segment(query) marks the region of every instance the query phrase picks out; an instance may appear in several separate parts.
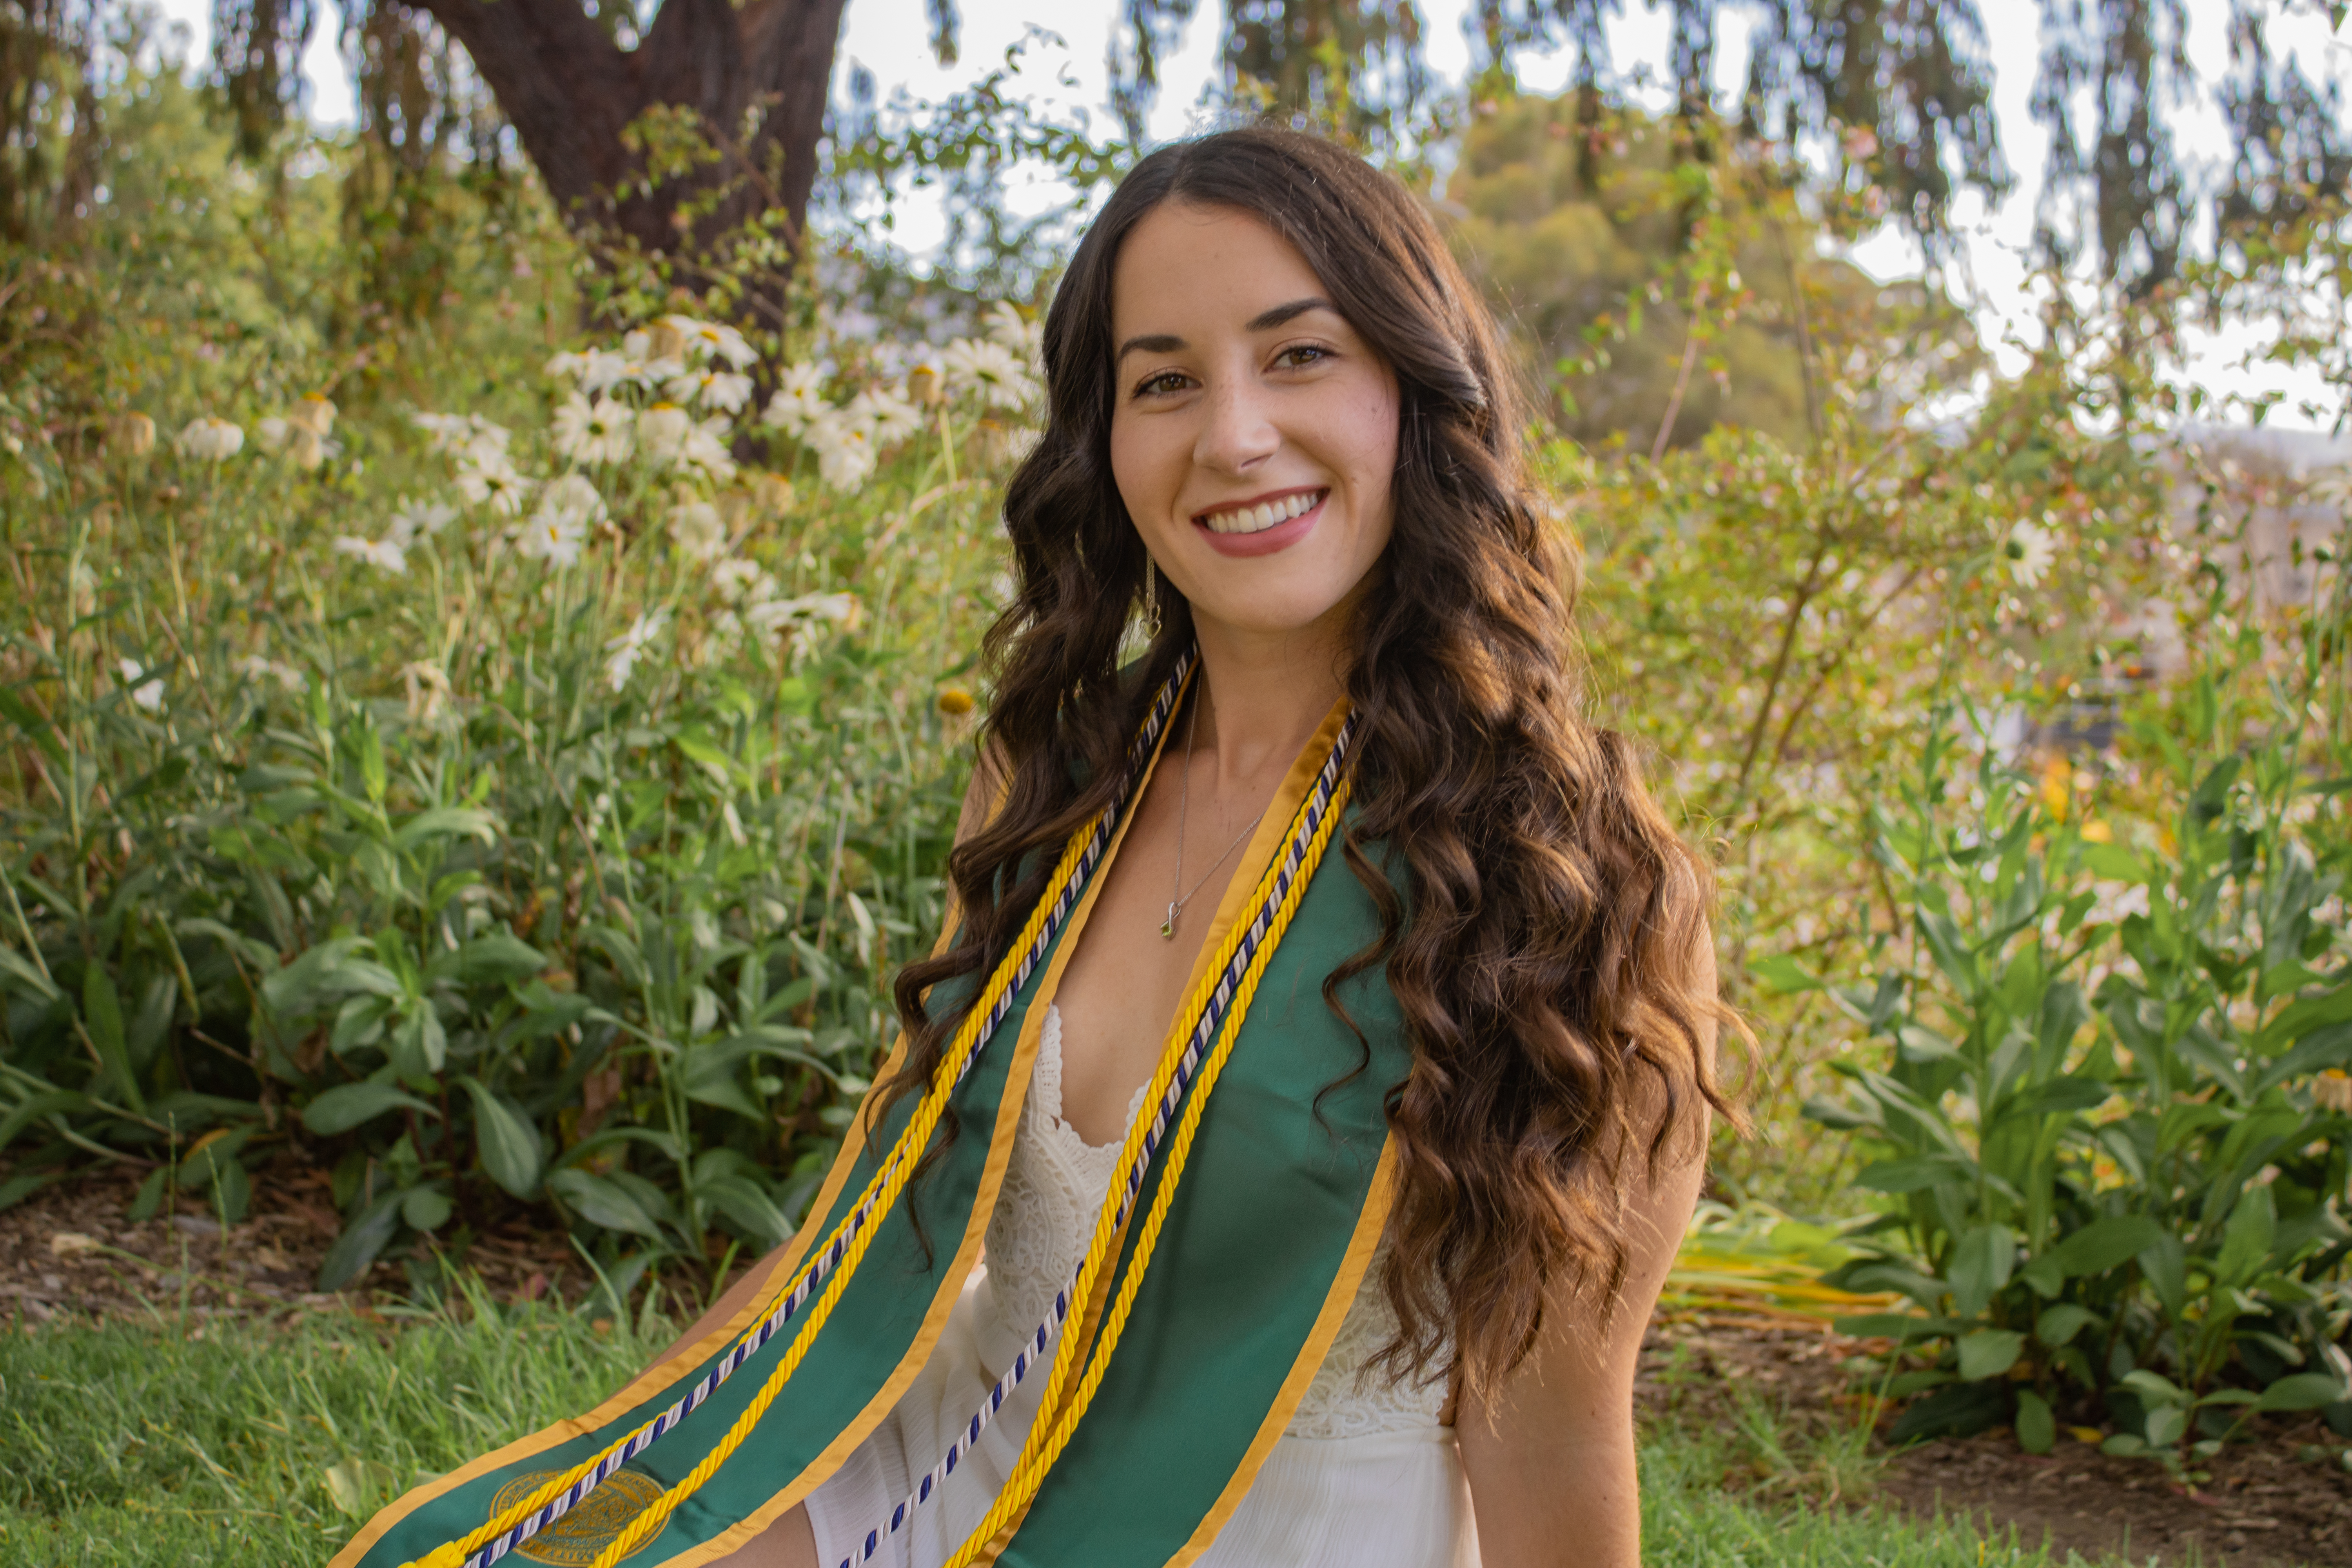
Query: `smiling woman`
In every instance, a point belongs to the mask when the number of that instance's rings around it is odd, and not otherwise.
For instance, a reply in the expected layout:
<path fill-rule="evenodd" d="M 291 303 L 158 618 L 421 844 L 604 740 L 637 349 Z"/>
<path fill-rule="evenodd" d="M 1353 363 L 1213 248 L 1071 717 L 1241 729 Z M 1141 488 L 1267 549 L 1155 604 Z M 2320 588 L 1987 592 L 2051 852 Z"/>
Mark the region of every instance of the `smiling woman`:
<path fill-rule="evenodd" d="M 1079 247 L 1045 323 L 1050 422 L 1005 500 L 1019 592 L 988 639 L 998 688 L 950 868 L 958 915 L 936 954 L 898 978 L 906 1037 L 802 1231 L 641 1379 L 591 1416 L 484 1460 L 389 1510 L 343 1562 L 477 1568 L 518 1544 L 549 1561 L 792 1565 L 1311 1568 L 1638 1563 L 1631 1387 L 1643 1330 L 1696 1194 L 1717 1078 L 1706 872 L 1650 803 L 1626 744 L 1582 721 L 1562 553 L 1527 483 L 1497 333 L 1409 194 L 1347 153 L 1309 137 L 1259 128 L 1166 148 L 1139 164 Z M 1121 664 L 1139 608 L 1150 646 Z"/>

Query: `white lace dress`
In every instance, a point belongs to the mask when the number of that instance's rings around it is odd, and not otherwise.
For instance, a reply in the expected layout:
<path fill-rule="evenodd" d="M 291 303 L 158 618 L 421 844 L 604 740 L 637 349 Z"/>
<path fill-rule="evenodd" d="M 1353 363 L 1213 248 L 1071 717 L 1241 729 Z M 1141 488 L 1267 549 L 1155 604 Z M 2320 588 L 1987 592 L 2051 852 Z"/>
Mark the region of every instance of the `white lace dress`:
<path fill-rule="evenodd" d="M 1441 1424 L 1444 1384 L 1412 1389 L 1360 1372 L 1396 1326 L 1373 1268 L 1360 1289 L 1322 1365 L 1265 1464 L 1197 1568 L 1476 1568 L 1479 1554 L 1452 1426 Z M 1048 1315 L 1054 1294 L 1076 1270 L 1115 1167 L 1118 1144 L 1087 1145 L 1061 1117 L 1062 1048 L 1059 1011 L 1049 1006 L 1024 1115 L 986 1238 L 985 1259 L 952 1310 L 933 1355 L 889 1417 L 806 1502 L 822 1568 L 859 1562 L 865 1542 L 964 1428 L 1027 1333 Z M 869 1561 L 893 1568 L 938 1568 L 981 1521 L 1018 1458 L 1045 1376 L 1025 1378 L 942 1488 Z"/>

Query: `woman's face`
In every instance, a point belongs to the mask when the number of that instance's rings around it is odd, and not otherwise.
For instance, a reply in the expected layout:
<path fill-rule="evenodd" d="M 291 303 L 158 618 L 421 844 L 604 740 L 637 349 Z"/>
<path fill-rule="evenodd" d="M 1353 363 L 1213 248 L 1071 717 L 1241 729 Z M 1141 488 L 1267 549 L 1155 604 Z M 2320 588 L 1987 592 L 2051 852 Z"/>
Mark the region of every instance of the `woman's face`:
<path fill-rule="evenodd" d="M 1329 302 L 1325 287 L 1297 249 L 1257 219 L 1238 210 L 1165 202 L 1149 213 L 1124 239 L 1113 273 L 1114 408 L 1109 439 L 1114 478 L 1129 515 L 1161 572 L 1186 595 L 1200 626 L 1267 635 L 1301 631 L 1332 613 L 1361 582 L 1390 538 L 1401 405 L 1393 375 Z"/>

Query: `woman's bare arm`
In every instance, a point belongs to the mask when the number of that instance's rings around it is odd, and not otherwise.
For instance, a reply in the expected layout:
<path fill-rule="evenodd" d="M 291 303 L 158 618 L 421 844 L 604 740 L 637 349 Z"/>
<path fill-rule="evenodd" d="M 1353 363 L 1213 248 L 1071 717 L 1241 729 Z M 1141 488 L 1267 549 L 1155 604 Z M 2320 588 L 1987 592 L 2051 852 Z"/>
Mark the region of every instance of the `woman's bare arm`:
<path fill-rule="evenodd" d="M 1694 1210 L 1706 1165 L 1706 1106 L 1700 1102 L 1693 1125 L 1677 1130 L 1654 1181 L 1638 1149 L 1626 1163 L 1628 1268 L 1606 1323 L 1591 1300 L 1562 1289 L 1549 1301 L 1540 1340 L 1534 1352 L 1483 1402 L 1465 1396 L 1456 1417 L 1457 1441 L 1472 1496 L 1485 1568 L 1640 1568 L 1640 1523 L 1633 1411 L 1634 1378 L 1646 1326 Z M 1716 995 L 1711 941 L 1692 961 L 1701 997 Z M 1713 1054 L 1712 1019 L 1701 1024 L 1703 1051 Z"/>

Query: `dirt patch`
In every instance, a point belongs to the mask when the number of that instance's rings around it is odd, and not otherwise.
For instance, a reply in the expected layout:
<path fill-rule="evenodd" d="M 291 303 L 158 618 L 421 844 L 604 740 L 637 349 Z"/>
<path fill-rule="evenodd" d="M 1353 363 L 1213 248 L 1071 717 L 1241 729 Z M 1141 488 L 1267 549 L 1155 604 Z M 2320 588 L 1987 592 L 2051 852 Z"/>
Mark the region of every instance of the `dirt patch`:
<path fill-rule="evenodd" d="M 2343 1445 L 2317 1421 L 2280 1424 L 2247 1444 L 2230 1446 L 2208 1465 L 2212 1478 L 2191 1493 L 2177 1486 L 2155 1463 L 2114 1458 L 2088 1445 L 2065 1438 L 2049 1457 L 2025 1453 L 2006 1430 L 1924 1445 L 1893 1458 L 1878 1486 L 1881 1496 L 1921 1513 L 1964 1512 L 2002 1527 L 2015 1526 L 2020 1538 L 2092 1556 L 2105 1551 L 2178 1563 L 2194 1551 L 2205 1563 L 2236 1568 L 2352 1564 L 2352 1480 L 2333 1459 Z M 2297 1458 L 2298 1452 L 2314 1447 L 2328 1453 L 2326 1461 Z"/>
<path fill-rule="evenodd" d="M 1652 1416 L 1728 1432 L 1726 1486 L 1802 1497 L 1814 1503 L 1877 1500 L 1925 1517 L 1964 1515 L 1990 1530 L 2095 1561 L 2106 1553 L 2169 1564 L 2193 1560 L 2219 1568 L 2342 1568 L 2352 1563 L 2352 1478 L 2341 1466 L 2346 1445 L 2314 1416 L 2268 1416 L 2205 1466 L 2211 1478 L 2187 1490 L 2153 1461 L 2116 1458 L 2071 1436 L 2047 1457 L 2024 1452 L 2007 1429 L 1888 1452 L 1879 1436 L 1894 1413 L 1879 1412 L 1867 1439 L 1856 1436 L 1872 1415 L 1866 1384 L 1856 1382 L 1857 1358 L 1885 1344 L 1846 1338 L 1822 1324 L 1728 1314 L 1670 1313 L 1653 1325 L 1645 1346 L 1636 1399 Z M 1759 1406 L 1775 1418 L 1756 1422 Z"/>
<path fill-rule="evenodd" d="M 301 1169 L 257 1173 L 249 1215 L 226 1232 L 201 1203 L 185 1199 L 177 1212 L 134 1223 L 126 1217 L 137 1193 L 138 1178 L 100 1169 L 76 1173 L 0 1212 L 0 1321 L 33 1325 L 64 1315 L 83 1318 L 144 1316 L 155 1311 L 264 1316 L 326 1309 L 373 1313 L 380 1299 L 406 1300 L 414 1287 L 401 1262 L 379 1262 L 351 1289 L 330 1295 L 312 1289 L 340 1226 L 324 1173 Z M 593 1279 L 562 1238 L 535 1233 L 518 1219 L 491 1225 L 451 1259 L 478 1273 L 498 1300 L 527 1299 L 555 1289 L 571 1300 L 587 1294 Z"/>

